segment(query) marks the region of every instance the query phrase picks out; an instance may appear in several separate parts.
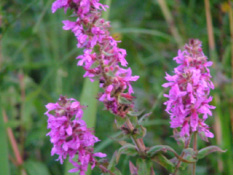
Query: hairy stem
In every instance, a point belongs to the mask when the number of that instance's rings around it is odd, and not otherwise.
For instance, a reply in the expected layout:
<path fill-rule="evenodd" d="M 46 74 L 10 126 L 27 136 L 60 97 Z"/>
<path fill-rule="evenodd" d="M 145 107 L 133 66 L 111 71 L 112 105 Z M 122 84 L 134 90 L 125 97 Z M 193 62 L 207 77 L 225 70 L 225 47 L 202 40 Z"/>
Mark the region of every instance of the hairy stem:
<path fill-rule="evenodd" d="M 145 154 L 146 149 L 145 145 L 143 141 L 143 139 L 136 138 L 136 136 L 132 135 L 131 138 L 135 145 L 136 145 L 137 149 L 137 151 L 140 153 L 138 154 L 144 157 L 146 153 Z M 126 123 L 126 124 L 128 128 L 130 131 L 131 132 L 133 132 L 134 128 L 135 129 L 129 118 L 127 116 Z"/>
<path fill-rule="evenodd" d="M 11 145 L 15 156 L 15 158 L 14 160 L 11 156 L 10 159 L 15 164 L 20 168 L 20 171 L 21 175 L 27 175 L 26 170 L 22 167 L 23 163 L 23 159 L 18 148 L 18 145 L 14 136 L 12 129 L 8 127 L 7 130 L 7 134 Z M 7 123 L 8 122 L 8 118 L 6 113 L 4 109 L 2 112 L 4 123 Z"/>
<path fill-rule="evenodd" d="M 194 132 L 193 145 L 193 149 L 195 152 L 196 155 L 197 153 L 197 132 Z M 192 175 L 195 175 L 196 173 L 196 163 L 197 162 L 193 163 Z"/>
<path fill-rule="evenodd" d="M 175 170 L 173 174 L 174 175 L 176 175 L 178 171 L 181 164 L 181 159 L 183 159 L 183 158 L 185 154 L 183 151 L 182 154 L 181 153 L 180 158 L 182 158 L 178 160 L 178 163 L 176 165 Z M 191 135 L 186 143 L 184 149 L 185 147 L 185 149 L 189 147 L 191 138 Z"/>
<path fill-rule="evenodd" d="M 116 174 L 107 169 L 105 166 L 97 163 L 98 164 L 96 164 L 101 171 L 105 173 L 109 173 L 111 175 L 116 175 Z"/>

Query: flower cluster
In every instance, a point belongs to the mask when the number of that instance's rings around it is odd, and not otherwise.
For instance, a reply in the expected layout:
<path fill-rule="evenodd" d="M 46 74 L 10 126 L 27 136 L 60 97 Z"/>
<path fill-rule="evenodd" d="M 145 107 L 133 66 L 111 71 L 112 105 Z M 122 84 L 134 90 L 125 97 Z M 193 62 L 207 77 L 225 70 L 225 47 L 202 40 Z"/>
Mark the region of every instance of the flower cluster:
<path fill-rule="evenodd" d="M 102 153 L 93 153 L 93 147 L 95 143 L 99 141 L 99 139 L 93 135 L 92 131 L 87 127 L 85 121 L 81 120 L 83 112 L 82 110 L 83 106 L 81 106 L 79 102 L 74 99 L 68 99 L 63 96 L 61 96 L 57 103 L 50 103 L 46 105 L 47 111 L 45 114 L 48 116 L 48 128 L 52 130 L 46 135 L 50 135 L 50 140 L 53 146 L 51 153 L 52 155 L 56 154 L 59 155 L 59 159 L 62 165 L 64 159 L 66 159 L 69 155 L 69 160 L 75 168 L 70 170 L 69 172 L 75 172 L 80 171 L 80 175 L 84 175 L 87 170 L 89 163 L 94 169 L 96 161 L 94 157 L 105 157 L 106 155 Z M 78 158 L 75 158 L 76 153 L 78 156 Z"/>
<path fill-rule="evenodd" d="M 210 89 L 214 89 L 214 86 L 210 79 L 211 77 L 208 67 L 212 66 L 212 62 L 208 61 L 202 50 L 201 46 L 201 42 L 198 40 L 191 39 L 189 43 L 185 45 L 185 49 L 183 52 L 179 50 L 178 52 L 178 56 L 173 59 L 180 65 L 174 69 L 175 75 L 172 76 L 167 73 L 165 79 L 169 82 L 162 85 L 166 88 L 170 87 L 169 94 L 163 95 L 169 99 L 165 103 L 166 107 L 166 111 L 170 114 L 171 124 L 171 128 L 180 128 L 180 136 L 184 138 L 188 138 L 192 132 L 196 132 L 197 131 L 203 140 L 207 140 L 208 136 L 211 138 L 215 136 L 209 131 L 209 127 L 205 124 L 205 120 L 212 115 L 211 109 L 214 109 L 215 107 L 208 104 L 212 101 L 211 95 L 209 97 Z"/>
<path fill-rule="evenodd" d="M 84 77 L 88 77 L 91 81 L 98 80 L 100 83 L 100 87 L 103 88 L 103 92 L 99 94 L 98 99 L 104 103 L 106 108 L 115 114 L 124 117 L 133 107 L 133 96 L 131 95 L 134 91 L 131 85 L 131 81 L 136 81 L 140 76 L 132 76 L 131 68 L 122 68 L 127 66 L 126 55 L 126 50 L 119 48 L 118 43 L 110 34 L 109 30 L 110 26 L 110 22 L 104 20 L 101 16 L 102 11 L 106 10 L 107 6 L 99 3 L 99 0 L 56 0 L 52 6 L 52 12 L 55 12 L 58 8 L 71 9 L 75 12 L 73 16 L 77 17 L 76 21 L 68 21 L 70 20 L 63 21 L 64 24 L 63 29 L 72 31 L 77 39 L 78 43 L 77 48 L 84 48 L 84 54 L 77 57 L 79 66 L 83 66 L 85 71 Z"/>

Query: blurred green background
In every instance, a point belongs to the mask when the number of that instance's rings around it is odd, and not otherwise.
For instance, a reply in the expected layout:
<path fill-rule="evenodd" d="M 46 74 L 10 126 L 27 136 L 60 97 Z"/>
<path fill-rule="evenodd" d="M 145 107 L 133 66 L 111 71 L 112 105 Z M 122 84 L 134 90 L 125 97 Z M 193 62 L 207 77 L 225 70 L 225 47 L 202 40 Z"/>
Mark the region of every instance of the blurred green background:
<path fill-rule="evenodd" d="M 8 175 L 2 172 L 9 167 L 11 175 L 64 175 L 66 171 L 65 165 L 61 165 L 55 160 L 57 156 L 50 157 L 51 144 L 47 136 L 47 117 L 43 115 L 46 110 L 44 106 L 49 102 L 55 102 L 61 94 L 78 99 L 82 98 L 84 102 L 93 104 L 90 114 L 90 118 L 85 118 L 89 124 L 95 128 L 95 133 L 101 140 L 96 146 L 96 150 L 107 153 L 110 160 L 112 153 L 121 146 L 115 141 L 111 139 L 118 131 L 114 123 L 114 116 L 104 109 L 103 104 L 97 102 L 97 110 L 95 116 L 96 102 L 91 98 L 85 100 L 84 90 L 91 91 L 95 94 L 96 89 L 92 89 L 92 85 L 83 86 L 84 82 L 83 76 L 84 70 L 76 65 L 77 61 L 75 58 L 83 52 L 76 48 L 76 40 L 71 32 L 62 30 L 62 20 L 68 19 L 68 15 L 64 14 L 63 10 L 58 10 L 54 15 L 50 12 L 52 0 L 0 0 L 0 36 L 1 40 L 0 51 L 0 155 L 0 175 Z M 160 86 L 165 82 L 165 72 L 172 73 L 176 63 L 171 59 L 177 55 L 177 50 L 190 38 L 199 38 L 203 43 L 203 50 L 210 60 L 215 61 L 211 71 L 216 89 L 211 93 L 214 97 L 213 105 L 217 107 L 212 116 L 207 121 L 215 135 L 207 144 L 200 140 L 197 147 L 201 148 L 207 145 L 219 145 L 222 149 L 227 149 L 227 153 L 219 154 L 215 153 L 197 163 L 197 175 L 233 175 L 233 155 L 232 151 L 233 145 L 232 133 L 233 111 L 233 51 L 231 43 L 233 36 L 232 4 L 228 1 L 222 0 L 201 1 L 197 0 L 133 0 L 112 0 L 109 16 L 112 26 L 111 34 L 123 42 L 118 45 L 128 51 L 127 59 L 134 75 L 139 75 L 140 79 L 133 84 L 135 91 L 137 109 L 153 112 L 150 117 L 145 123 L 147 134 L 144 140 L 147 146 L 152 146 L 156 144 L 166 144 L 175 148 L 180 152 L 180 148 L 172 137 L 172 131 L 169 127 L 169 117 L 164 111 L 164 100 L 163 93 L 167 91 Z M 123 175 L 129 175 L 128 160 L 135 161 L 130 157 L 122 156 L 117 167 L 121 170 Z M 160 166 L 155 164 L 156 174 L 164 175 L 169 173 Z M 94 169 L 93 175 L 101 174 L 98 169 Z M 3 118 L 7 118 L 9 122 L 3 122 Z"/>

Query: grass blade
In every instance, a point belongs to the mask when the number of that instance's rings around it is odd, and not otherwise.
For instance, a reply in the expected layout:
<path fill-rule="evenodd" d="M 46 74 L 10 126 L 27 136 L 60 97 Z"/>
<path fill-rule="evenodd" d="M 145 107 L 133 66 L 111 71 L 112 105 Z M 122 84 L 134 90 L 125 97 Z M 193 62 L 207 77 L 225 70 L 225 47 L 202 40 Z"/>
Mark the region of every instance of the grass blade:
<path fill-rule="evenodd" d="M 138 28 L 118 28 L 113 30 L 115 31 L 113 32 L 116 32 L 124 34 L 133 34 L 131 33 L 139 34 L 150 35 L 162 38 L 168 40 L 170 40 L 170 36 L 168 34 L 155 30 L 150 29 Z"/>
<path fill-rule="evenodd" d="M 0 115 L 1 113 L 0 122 L 0 144 L 1 142 L 0 147 L 0 168 L 1 174 L 8 175 L 10 175 L 9 167 L 8 156 L 8 152 L 7 139 L 6 132 L 3 119 L 2 110 L 0 107 Z"/>
<path fill-rule="evenodd" d="M 81 100 L 80 100 L 82 105 L 88 106 L 89 107 L 85 110 L 84 111 L 83 119 L 86 121 L 87 125 L 89 128 L 93 128 L 95 126 L 96 120 L 97 102 L 97 101 L 96 97 L 98 92 L 99 86 L 98 88 L 98 83 L 97 81 L 93 82 L 92 83 L 89 79 L 85 79 L 83 88 L 81 96 Z"/>
<path fill-rule="evenodd" d="M 180 35 L 178 30 L 176 26 L 175 27 L 175 23 L 171 13 L 169 9 L 165 0 L 158 0 L 158 3 L 166 20 L 168 24 L 172 34 L 180 49 L 183 45 L 183 43 L 181 35 Z"/>

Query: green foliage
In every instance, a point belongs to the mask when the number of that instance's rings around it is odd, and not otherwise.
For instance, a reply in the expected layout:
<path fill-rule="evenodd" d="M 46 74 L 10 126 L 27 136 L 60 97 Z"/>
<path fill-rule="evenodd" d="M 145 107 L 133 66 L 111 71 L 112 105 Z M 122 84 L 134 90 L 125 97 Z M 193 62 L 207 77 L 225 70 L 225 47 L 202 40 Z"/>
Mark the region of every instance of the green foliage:
<path fill-rule="evenodd" d="M 176 157 L 178 155 L 174 149 L 169 146 L 165 145 L 157 145 L 152 147 L 147 151 L 147 155 L 150 157 L 152 157 L 158 154 L 164 152 L 162 153 L 166 153 L 168 151 L 172 152 Z"/>
<path fill-rule="evenodd" d="M 161 154 L 159 154 L 151 158 L 151 160 L 159 164 L 164 167 L 164 168 L 170 172 L 173 172 L 175 167 L 175 165 L 163 155 Z"/>
<path fill-rule="evenodd" d="M 1 108 L 6 111 L 9 121 L 7 125 L 12 129 L 16 139 L 29 174 L 32 167 L 38 167 L 34 170 L 55 175 L 65 175 L 66 169 L 56 161 L 57 156 L 50 157 L 51 145 L 49 138 L 45 136 L 48 131 L 46 122 L 47 118 L 43 115 L 45 111 L 44 105 L 50 102 L 55 102 L 61 94 L 83 100 L 84 105 L 88 105 L 85 114 L 89 126 L 94 128 L 96 121 L 95 133 L 101 140 L 96 146 L 96 152 L 101 151 L 107 153 L 110 160 L 115 150 L 119 150 L 120 146 L 118 142 L 120 138 L 118 131 L 114 123 L 114 116 L 105 110 L 101 102 L 96 105 L 95 94 L 92 102 L 94 107 L 90 110 L 92 105 L 88 102 L 92 93 L 94 94 L 98 91 L 90 81 L 86 86 L 82 77 L 84 72 L 81 67 L 77 67 L 75 58 L 83 52 L 76 48 L 76 40 L 71 32 L 62 30 L 62 23 L 70 14 L 65 15 L 62 9 L 52 15 L 50 8 L 53 0 L 35 0 L 31 1 L 21 0 L 0 0 L 0 19 L 1 23 L 0 30 L 0 90 Z M 165 100 L 162 94 L 167 93 L 161 86 L 164 82 L 165 72 L 172 73 L 175 64 L 172 58 L 177 55 L 178 45 L 170 32 L 170 28 L 165 19 L 157 1 L 145 1 L 137 0 L 133 1 L 120 0 L 112 1 L 111 8 L 107 13 L 109 13 L 112 27 L 111 33 L 122 41 L 119 46 L 127 50 L 127 59 L 134 75 L 139 75 L 140 79 L 133 84 L 135 92 L 135 107 L 139 111 L 151 112 L 150 117 L 138 113 L 131 116 L 139 115 L 139 120 L 134 122 L 147 128 L 147 134 L 144 138 L 147 147 L 155 145 L 169 145 L 181 153 L 181 148 L 171 136 L 173 131 L 169 126 L 169 117 L 164 111 L 163 103 Z M 208 118 L 207 122 L 211 131 L 215 134 L 215 138 L 209 140 L 209 144 L 199 140 L 197 148 L 203 148 L 210 145 L 217 145 L 227 150 L 224 154 L 213 153 L 198 161 L 197 170 L 198 175 L 214 174 L 228 175 L 233 173 L 233 148 L 231 116 L 232 102 L 232 82 L 231 52 L 229 22 L 229 12 L 222 10 L 222 1 L 210 1 L 217 56 L 209 57 L 208 38 L 204 5 L 203 1 L 191 0 L 170 1 L 166 0 L 168 7 L 174 19 L 174 23 L 184 42 L 191 38 L 198 38 L 203 41 L 204 51 L 210 60 L 215 60 L 215 67 L 210 70 L 213 75 L 216 89 L 210 93 L 214 96 L 216 108 L 212 118 Z M 7 166 L 8 155 L 15 156 L 8 142 L 8 151 L 5 147 L 8 139 L 4 139 L 4 134 L 0 141 L 1 160 L 0 167 L 1 172 L 10 167 L 12 175 L 19 175 L 19 168 L 9 161 L 10 166 Z M 116 165 L 123 175 L 130 175 L 129 160 L 136 165 L 136 161 L 133 157 L 128 158 L 123 154 Z M 26 99 L 22 100 L 21 90 L 19 77 L 20 73 L 24 75 L 23 81 Z M 161 155 L 156 161 L 168 162 L 170 169 L 174 167 Z M 169 174 L 156 166 L 156 174 Z M 95 168 L 91 174 L 100 175 L 99 169 Z M 168 150 L 166 154 L 170 155 Z M 96 118 L 92 117 L 96 114 Z"/>
<path fill-rule="evenodd" d="M 223 152 L 221 153 L 227 152 L 223 150 L 217 146 L 209 146 L 204 148 L 203 147 L 200 151 L 199 149 L 197 157 L 199 159 L 201 159 L 214 152 Z"/>
<path fill-rule="evenodd" d="M 41 162 L 38 162 L 30 160 L 26 162 L 25 161 L 24 167 L 27 171 L 28 175 L 50 175 L 49 171 L 46 165 Z"/>
<path fill-rule="evenodd" d="M 144 174 L 147 175 L 151 174 L 151 171 L 153 171 L 152 165 L 153 165 L 151 161 L 143 159 L 137 159 L 136 166 L 137 164 L 137 171 L 138 175 L 140 174 Z"/>

